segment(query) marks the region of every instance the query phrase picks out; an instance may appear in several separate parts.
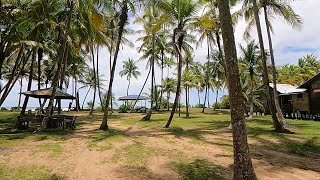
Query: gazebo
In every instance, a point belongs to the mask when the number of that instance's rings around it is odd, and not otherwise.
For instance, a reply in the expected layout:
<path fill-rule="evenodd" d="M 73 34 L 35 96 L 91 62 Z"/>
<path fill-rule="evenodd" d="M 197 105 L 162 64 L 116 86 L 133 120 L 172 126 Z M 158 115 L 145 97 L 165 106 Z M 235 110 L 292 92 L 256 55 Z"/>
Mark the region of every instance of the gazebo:
<path fill-rule="evenodd" d="M 118 101 L 141 101 L 142 104 L 142 101 L 145 101 L 145 109 L 146 107 L 146 101 L 150 99 L 149 97 L 136 95 L 130 95 L 126 96 L 120 97 L 119 96 Z"/>
<path fill-rule="evenodd" d="M 23 92 L 20 94 L 23 94 L 30 97 L 36 98 L 40 98 L 49 99 L 51 96 L 52 92 L 52 88 L 48 88 L 44 89 L 36 90 Z M 58 88 L 57 88 L 55 96 L 55 99 L 68 99 L 72 100 L 77 98 L 73 96 L 62 90 Z"/>

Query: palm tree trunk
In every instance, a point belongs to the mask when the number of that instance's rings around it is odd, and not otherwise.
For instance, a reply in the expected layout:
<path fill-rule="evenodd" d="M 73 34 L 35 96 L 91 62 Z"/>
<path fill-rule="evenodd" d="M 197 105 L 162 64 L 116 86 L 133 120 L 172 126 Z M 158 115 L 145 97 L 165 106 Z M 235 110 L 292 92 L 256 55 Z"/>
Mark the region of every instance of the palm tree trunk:
<path fill-rule="evenodd" d="M 27 91 L 30 91 L 32 86 L 33 74 L 34 64 L 36 57 L 36 52 L 37 51 L 33 50 L 32 60 L 31 62 L 30 69 L 29 78 L 28 80 Z M 24 102 L 21 110 L 20 115 L 24 115 L 26 110 L 29 98 L 29 96 L 25 96 Z"/>
<path fill-rule="evenodd" d="M 42 89 L 41 88 L 41 61 L 43 57 L 43 49 L 39 48 L 38 49 L 38 53 L 37 51 L 38 55 L 38 60 L 37 64 L 38 76 L 37 78 L 38 82 L 37 87 L 38 85 L 38 90 Z M 42 105 L 41 100 L 41 98 L 38 99 L 40 107 Z"/>
<path fill-rule="evenodd" d="M 263 83 L 264 87 L 266 90 L 267 94 L 267 98 L 270 110 L 272 117 L 274 127 L 276 132 L 282 132 L 282 126 L 279 121 L 277 117 L 276 112 L 275 103 L 272 97 L 273 97 L 273 91 L 272 93 L 269 87 L 269 83 L 268 72 L 267 68 L 265 51 L 263 39 L 262 34 L 261 26 L 259 17 L 258 6 L 256 0 L 251 0 L 253 4 L 253 10 L 256 24 L 258 35 L 259 42 L 261 54 L 263 61 Z"/>
<path fill-rule="evenodd" d="M 207 93 L 208 89 L 206 84 L 205 89 L 205 95 L 203 105 L 202 113 L 204 113 L 205 109 L 207 96 Z M 207 81 L 207 80 L 206 79 L 206 81 Z"/>
<path fill-rule="evenodd" d="M 287 123 L 284 117 L 283 116 L 282 111 L 280 107 L 278 94 L 277 91 L 277 82 L 276 71 L 274 55 L 272 41 L 270 29 L 270 26 L 268 22 L 268 17 L 267 8 L 268 7 L 264 6 L 264 12 L 266 25 L 268 38 L 269 48 L 271 60 L 272 68 L 273 89 L 275 104 L 278 119 L 279 120 L 283 127 L 283 128 L 287 128 Z"/>
<path fill-rule="evenodd" d="M 247 140 L 246 127 L 245 123 L 244 110 L 244 98 L 242 94 L 242 88 L 240 83 L 239 72 L 237 61 L 237 57 L 236 48 L 234 37 L 231 14 L 230 13 L 229 0 L 218 0 L 219 16 L 222 31 L 222 35 L 224 44 L 225 59 L 227 70 L 227 79 L 229 91 L 229 96 L 231 109 L 232 129 L 233 136 L 234 156 L 233 179 L 244 180 L 256 180 L 257 178 L 255 174 L 249 152 L 249 148 Z"/>
<path fill-rule="evenodd" d="M 151 76 L 151 94 L 150 92 L 151 98 L 151 107 L 147 114 L 142 118 L 143 121 L 147 121 L 151 119 L 152 112 L 153 108 L 153 102 L 156 95 L 155 96 L 154 90 L 154 86 L 155 80 L 154 82 L 155 74 L 154 68 L 155 58 L 155 50 L 154 52 L 155 44 L 155 38 L 153 34 L 152 41 L 152 56 L 151 67 L 152 71 Z M 157 101 L 156 104 L 157 106 Z"/>
<path fill-rule="evenodd" d="M 185 94 L 186 92 L 185 96 L 186 100 L 186 118 L 189 118 L 189 114 L 188 101 L 188 87 L 185 88 Z"/>
<path fill-rule="evenodd" d="M 99 71 L 99 46 L 97 46 L 96 63 L 96 75 L 97 79 L 96 77 L 97 84 L 98 94 L 102 110 L 103 109 L 104 109 L 103 103 L 101 102 L 103 102 L 101 92 L 100 85 L 100 81 L 99 74 L 100 76 Z"/>
<path fill-rule="evenodd" d="M 253 119 L 253 115 L 254 103 L 253 102 L 254 98 L 253 95 L 254 97 L 253 90 L 253 78 L 251 75 L 251 79 L 250 82 L 251 80 L 250 85 L 250 111 L 248 120 L 252 120 Z"/>
<path fill-rule="evenodd" d="M 214 108 L 214 112 L 216 109 L 216 108 L 218 101 L 218 92 L 219 92 L 217 87 L 216 92 L 216 96 Z"/>
<path fill-rule="evenodd" d="M 208 96 L 207 94 L 208 98 L 207 97 L 208 104 L 208 109 L 210 109 L 210 96 L 209 98 L 210 90 L 210 85 L 208 83 Z"/>
<path fill-rule="evenodd" d="M 92 62 L 94 75 L 94 79 L 93 94 L 93 101 L 92 105 L 90 109 L 89 115 L 92 115 L 93 113 L 94 107 L 96 96 L 97 86 L 97 82 L 96 69 L 95 65 L 94 50 L 94 45 L 92 45 L 91 56 L 92 54 Z"/>
<path fill-rule="evenodd" d="M 41 132 L 43 130 L 47 127 L 47 123 L 49 119 L 49 114 L 50 116 L 53 112 L 53 104 L 56 92 L 58 85 L 59 79 L 61 74 L 62 64 L 67 58 L 66 59 L 67 53 L 66 55 L 67 49 L 67 38 L 70 27 L 71 20 L 72 16 L 73 6 L 73 0 L 69 0 L 66 4 L 68 4 L 70 9 L 69 10 L 68 16 L 67 19 L 67 26 L 64 33 L 62 42 L 60 50 L 62 51 L 58 54 L 62 57 L 58 58 L 57 64 L 57 68 L 56 72 L 52 81 L 52 93 L 50 98 L 46 115 L 42 121 L 40 128 L 38 128 L 37 132 Z"/>
<path fill-rule="evenodd" d="M 106 102 L 106 107 L 109 107 L 110 99 L 112 99 L 112 91 L 111 93 L 113 83 L 115 70 L 116 66 L 117 59 L 119 51 L 122 38 L 123 31 L 128 18 L 128 16 L 127 11 L 128 13 L 128 8 L 125 0 L 121 9 L 121 11 L 119 23 L 118 34 L 117 38 L 117 43 L 114 56 L 113 64 L 111 70 L 111 74 L 110 78 L 109 85 Z M 107 130 L 109 129 L 108 124 L 108 108 L 105 108 L 103 120 L 100 126 L 100 129 L 103 130 Z"/>
<path fill-rule="evenodd" d="M 84 98 L 82 105 L 82 111 L 84 108 L 84 104 L 88 94 L 92 87 L 90 86 Z"/>
<path fill-rule="evenodd" d="M 173 106 L 172 110 L 171 111 L 170 117 L 169 117 L 168 121 L 164 127 L 167 128 L 169 128 L 170 125 L 176 110 L 178 104 L 179 102 L 179 110 L 180 108 L 180 95 L 181 83 L 182 65 L 182 58 L 181 49 L 184 37 L 184 35 L 181 28 L 180 30 L 179 27 L 175 29 L 174 28 L 173 39 L 173 43 L 175 47 L 175 50 L 178 55 L 178 65 L 177 84 L 175 100 Z M 180 35 L 178 39 L 178 47 L 175 42 L 176 34 L 179 33 L 180 33 Z M 180 115 L 180 110 L 179 113 Z"/>
<path fill-rule="evenodd" d="M 163 94 L 163 86 L 162 88 L 163 84 L 164 77 L 163 79 L 164 64 L 164 52 L 162 49 L 161 54 L 161 84 L 160 89 L 161 87 L 160 98 L 160 105 L 159 109 L 161 109 Z"/>
<path fill-rule="evenodd" d="M 22 83 L 23 79 L 23 77 L 21 77 L 19 85 L 19 95 L 18 108 L 22 107 L 21 106 L 21 99 L 22 93 L 21 95 L 22 91 L 23 81 Z"/>
<path fill-rule="evenodd" d="M 169 108 L 170 104 L 169 99 L 170 101 L 170 92 L 167 92 L 167 111 L 171 110 Z"/>
<path fill-rule="evenodd" d="M 200 106 L 201 101 L 200 103 L 201 100 L 200 99 L 200 91 L 201 90 L 197 89 L 198 95 L 198 103 Z"/>

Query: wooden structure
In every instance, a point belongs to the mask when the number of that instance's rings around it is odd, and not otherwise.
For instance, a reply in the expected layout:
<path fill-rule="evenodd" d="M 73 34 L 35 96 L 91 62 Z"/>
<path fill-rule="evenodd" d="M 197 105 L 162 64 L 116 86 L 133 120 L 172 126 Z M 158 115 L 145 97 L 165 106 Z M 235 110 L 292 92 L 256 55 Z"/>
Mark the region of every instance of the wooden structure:
<path fill-rule="evenodd" d="M 295 105 L 297 108 L 301 108 L 298 110 L 302 111 L 301 110 L 305 112 L 307 116 L 312 119 L 319 119 L 320 117 L 320 73 L 318 73 L 318 74 L 308 80 L 298 87 L 300 88 L 304 88 L 307 90 L 306 93 L 296 99 L 300 99 L 300 103 Z"/>

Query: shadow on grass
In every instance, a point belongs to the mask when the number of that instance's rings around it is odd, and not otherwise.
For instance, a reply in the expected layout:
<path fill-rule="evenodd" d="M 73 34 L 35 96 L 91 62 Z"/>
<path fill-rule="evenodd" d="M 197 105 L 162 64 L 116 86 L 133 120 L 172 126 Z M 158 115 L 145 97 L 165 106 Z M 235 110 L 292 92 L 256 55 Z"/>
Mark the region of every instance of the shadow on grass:
<path fill-rule="evenodd" d="M 190 162 L 183 162 L 181 161 L 177 162 L 173 162 L 173 165 L 184 180 L 210 180 L 212 179 L 219 180 L 227 179 L 226 175 L 230 174 L 229 170 L 213 164 L 210 162 L 206 160 L 200 159 L 195 159 L 194 161 Z"/>

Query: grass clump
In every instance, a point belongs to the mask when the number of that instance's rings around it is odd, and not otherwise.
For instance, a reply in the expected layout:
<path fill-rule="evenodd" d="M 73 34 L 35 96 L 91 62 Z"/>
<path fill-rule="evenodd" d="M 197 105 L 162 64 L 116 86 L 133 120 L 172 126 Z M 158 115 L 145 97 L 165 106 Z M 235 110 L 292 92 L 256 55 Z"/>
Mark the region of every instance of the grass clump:
<path fill-rule="evenodd" d="M 63 149 L 60 144 L 56 143 L 48 143 L 44 144 L 41 144 L 37 146 L 35 151 L 34 153 L 36 154 L 40 152 L 45 152 L 49 153 L 51 157 L 57 157 L 62 155 L 63 153 Z"/>
<path fill-rule="evenodd" d="M 206 160 L 198 159 L 193 160 L 195 161 L 189 162 L 183 161 L 173 162 L 173 165 L 176 169 L 182 178 L 182 179 L 189 180 L 195 180 L 193 179 L 202 180 L 212 180 L 210 179 L 220 180 L 225 179 L 224 177 L 220 175 L 221 168 L 218 167 L 214 165 Z"/>
<path fill-rule="evenodd" d="M 6 165 L 2 164 L 0 164 L 0 179 L 5 180 L 48 180 L 46 179 L 53 180 L 58 180 L 63 179 L 63 178 L 55 174 L 52 174 L 46 167 L 42 166 L 34 166 L 34 165 L 14 167 L 10 167 Z"/>
<path fill-rule="evenodd" d="M 290 153 L 297 154 L 301 156 L 315 156 L 320 157 L 320 145 L 319 145 L 315 143 L 316 139 L 313 138 L 313 139 L 307 141 L 303 143 L 292 141 L 286 142 L 285 144 L 287 149 Z"/>
<path fill-rule="evenodd" d="M 139 143 L 135 143 L 135 144 L 128 145 L 119 149 L 119 150 L 112 158 L 112 160 L 116 161 L 120 161 L 124 163 L 125 165 L 133 167 L 145 167 L 147 162 L 147 159 L 150 157 L 160 155 L 162 154 L 162 150 L 145 146 L 144 145 Z"/>

